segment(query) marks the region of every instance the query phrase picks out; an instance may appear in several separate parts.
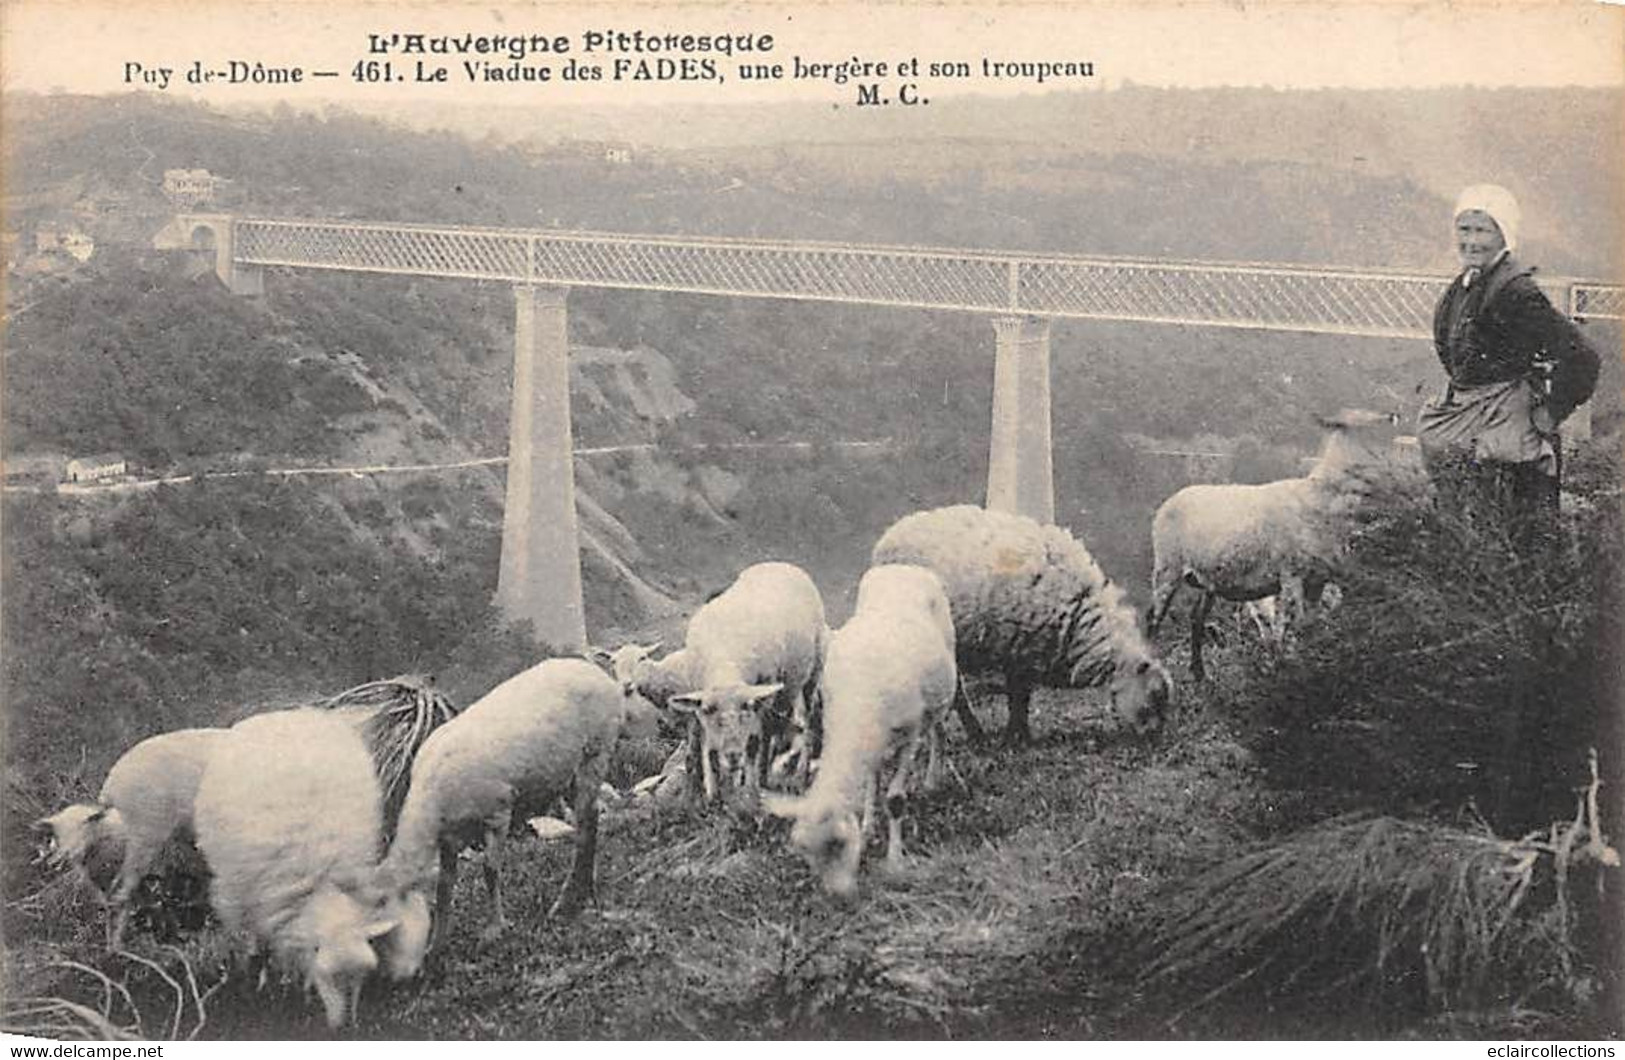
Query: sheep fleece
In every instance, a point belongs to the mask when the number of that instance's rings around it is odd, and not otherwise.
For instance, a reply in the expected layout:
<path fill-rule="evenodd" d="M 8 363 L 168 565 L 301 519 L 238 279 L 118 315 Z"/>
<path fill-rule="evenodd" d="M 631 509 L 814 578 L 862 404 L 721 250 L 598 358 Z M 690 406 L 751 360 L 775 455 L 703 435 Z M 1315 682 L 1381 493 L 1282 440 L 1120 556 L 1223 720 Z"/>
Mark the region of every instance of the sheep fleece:
<path fill-rule="evenodd" d="M 545 661 L 509 679 L 430 735 L 418 753 L 396 843 L 397 850 L 426 862 L 433 854 L 435 840 L 445 829 L 479 823 L 501 808 L 539 812 L 551 798 L 568 792 L 577 766 L 588 757 L 609 752 L 626 721 L 628 707 L 619 685 L 594 664 L 578 659 L 557 658 Z"/>
<path fill-rule="evenodd" d="M 119 810 L 126 826 L 130 845 L 155 854 L 176 831 L 191 830 L 195 798 L 201 778 L 211 755 L 227 730 L 207 728 L 180 730 L 155 736 L 136 744 L 112 766 L 100 790 L 99 803 Z"/>
<path fill-rule="evenodd" d="M 1082 661 L 1091 681 L 1107 680 L 1119 657 L 1149 658 L 1151 653 L 1138 629 L 1137 616 L 1123 599 L 1121 589 L 1106 577 L 1084 547 L 1063 528 L 1042 525 L 1026 517 L 963 505 L 916 513 L 897 521 L 873 548 L 872 563 L 914 563 L 932 569 L 941 580 L 951 602 L 960 668 L 968 672 L 995 670 L 1021 673 L 1041 683 L 1062 686 L 1070 684 L 1072 669 Z"/>
<path fill-rule="evenodd" d="M 215 910 L 227 930 L 248 930 L 283 954 L 314 942 L 290 936 L 306 901 L 325 881 L 340 886 L 376 865 L 381 831 L 381 798 L 369 751 L 349 721 L 325 711 L 301 710 L 261 714 L 239 723 L 221 741 L 200 782 L 195 811 L 196 838 L 214 874 L 212 897 Z"/>

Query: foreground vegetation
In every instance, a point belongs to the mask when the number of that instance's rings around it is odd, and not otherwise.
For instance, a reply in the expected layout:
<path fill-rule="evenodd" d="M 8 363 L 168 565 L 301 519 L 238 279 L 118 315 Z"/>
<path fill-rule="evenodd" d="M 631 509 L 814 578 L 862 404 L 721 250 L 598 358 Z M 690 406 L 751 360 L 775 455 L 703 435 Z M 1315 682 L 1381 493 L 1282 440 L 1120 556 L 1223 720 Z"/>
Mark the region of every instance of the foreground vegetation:
<path fill-rule="evenodd" d="M 611 811 L 601 844 L 598 903 L 571 922 L 543 917 L 568 868 L 569 845 L 530 840 L 508 864 L 516 927 L 494 943 L 479 940 L 486 900 L 476 873 L 463 873 L 448 951 L 424 979 L 400 989 L 370 991 L 353 1035 L 390 1038 L 715 1037 L 1441 1037 L 1618 1035 L 1618 975 L 1617 798 L 1597 798 L 1585 762 L 1594 747 L 1604 791 L 1618 788 L 1618 659 L 1596 648 L 1616 633 L 1620 545 L 1616 463 L 1601 446 L 1578 461 L 1565 547 L 1516 569 L 1494 535 L 1424 505 L 1384 505 L 1355 545 L 1362 565 L 1339 610 L 1316 616 L 1284 650 L 1269 649 L 1224 618 L 1209 685 L 1182 684 L 1173 730 L 1149 747 L 1118 735 L 1098 694 L 1045 691 L 1035 700 L 1036 747 L 978 752 L 954 735 L 948 785 L 922 800 L 908 837 L 916 860 L 897 878 L 870 873 L 849 905 L 827 898 L 786 843 L 783 824 L 728 813 L 639 806 Z M 182 932 L 176 946 L 141 938 L 131 954 L 103 955 L 96 909 L 70 881 L 31 871 L 12 877 L 7 904 L 9 1026 L 61 1034 L 224 1037 L 325 1036 L 318 1012 L 290 985 L 260 995 L 227 973 L 223 942 L 211 932 Z M 612 779 L 623 787 L 657 768 L 665 747 L 627 748 Z M 1534 710 L 1542 742 L 1507 750 L 1498 717 Z M 1507 688 L 1490 677 L 1516 658 L 1542 680 Z M 1183 674 L 1184 648 L 1168 644 L 1171 667 Z M 1507 621 L 1483 621 L 1492 604 Z"/>

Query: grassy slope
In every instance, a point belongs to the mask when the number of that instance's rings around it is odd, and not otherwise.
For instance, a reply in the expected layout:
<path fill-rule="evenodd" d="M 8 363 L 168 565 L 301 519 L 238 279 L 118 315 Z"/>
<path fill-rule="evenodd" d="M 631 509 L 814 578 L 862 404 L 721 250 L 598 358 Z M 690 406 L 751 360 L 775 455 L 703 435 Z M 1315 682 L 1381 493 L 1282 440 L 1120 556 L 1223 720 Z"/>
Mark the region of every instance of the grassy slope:
<path fill-rule="evenodd" d="M 1248 753 L 1211 722 L 1188 721 L 1174 738 L 1154 748 L 1122 743 L 1102 722 L 1098 695 L 1041 692 L 1036 703 L 1039 745 L 1022 752 L 975 753 L 954 738 L 948 748 L 954 768 L 944 790 L 923 799 L 909 843 L 918 856 L 903 876 L 889 879 L 872 870 L 881 848 L 872 847 L 859 899 L 848 907 L 825 896 L 784 841 L 785 825 L 697 815 L 683 808 L 622 816 L 606 826 L 600 846 L 598 904 L 571 922 L 547 922 L 542 915 L 569 868 L 570 845 L 524 840 L 504 868 L 514 929 L 496 942 L 479 941 L 487 901 L 472 863 L 459 881 L 455 926 L 442 967 L 420 984 L 368 996 L 355 1035 L 371 1038 L 771 1037 L 944 1036 L 1059 1037 L 1169 1033 L 1142 1021 L 1120 988 L 1121 926 L 1158 886 L 1226 855 L 1256 831 L 1267 813 L 1251 783 Z M 263 998 L 234 983 L 209 1000 L 203 1037 L 325 1037 L 318 1010 L 290 988 Z M 174 994 L 140 967 L 115 957 L 94 961 L 114 974 L 127 973 L 150 1023 L 167 1015 Z M 70 921 L 47 933 L 87 957 L 94 932 Z M 207 989 L 219 973 L 203 964 L 216 955 L 194 940 L 185 950 Z M 179 958 L 162 958 L 179 978 Z"/>

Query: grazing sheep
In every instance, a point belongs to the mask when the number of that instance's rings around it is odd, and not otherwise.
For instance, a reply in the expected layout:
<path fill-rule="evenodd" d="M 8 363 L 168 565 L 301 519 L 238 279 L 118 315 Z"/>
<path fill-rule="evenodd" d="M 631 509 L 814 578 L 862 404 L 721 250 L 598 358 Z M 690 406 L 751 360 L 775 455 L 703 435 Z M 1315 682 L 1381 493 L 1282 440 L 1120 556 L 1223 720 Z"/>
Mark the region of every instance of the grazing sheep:
<path fill-rule="evenodd" d="M 683 669 L 697 678 L 689 691 L 668 698 L 670 708 L 696 716 L 698 735 L 690 728 L 690 784 L 698 780 L 707 801 L 717 798 L 719 771 L 732 783 L 754 789 L 766 782 L 775 758 L 799 760 L 795 772 L 804 778 L 815 750 L 815 720 L 812 713 L 827 630 L 822 598 L 808 574 L 789 563 L 767 562 L 745 568 L 730 587 L 703 605 L 688 622 L 682 662 L 660 661 L 670 673 Z"/>
<path fill-rule="evenodd" d="M 1192 677 L 1203 678 L 1202 645 L 1206 619 L 1216 596 L 1238 602 L 1279 595 L 1289 623 L 1301 620 L 1305 601 L 1317 602 L 1327 581 L 1334 576 L 1345 550 L 1351 510 L 1368 480 L 1363 472 L 1386 463 L 1399 418 L 1393 414 L 1348 410 L 1320 421 L 1328 432 L 1319 457 L 1307 477 L 1254 485 L 1195 485 L 1182 488 L 1160 506 L 1153 520 L 1154 567 L 1149 632 L 1154 636 L 1182 585 L 1192 587 L 1200 594 L 1190 614 Z"/>
<path fill-rule="evenodd" d="M 1284 614 L 1275 595 L 1243 602 L 1240 615 L 1242 619 L 1252 624 L 1260 640 L 1269 644 L 1280 644 L 1284 638 Z"/>
<path fill-rule="evenodd" d="M 872 822 L 876 787 L 884 785 L 888 829 L 887 868 L 894 870 L 903 865 L 902 820 L 907 804 L 909 774 L 923 736 L 929 745 L 926 786 L 933 789 L 939 780 L 940 726 L 957 689 L 953 625 L 947 597 L 937 576 L 923 567 L 891 564 L 871 568 L 861 580 L 854 617 L 830 638 L 822 679 L 824 698 L 824 749 L 816 779 L 804 796 L 764 795 L 763 804 L 772 813 L 795 820 L 790 840 L 804 854 L 827 891 L 844 896 L 854 891 L 862 850 Z"/>
<path fill-rule="evenodd" d="M 961 505 L 907 515 L 886 531 L 872 551 L 872 563 L 914 563 L 934 571 L 942 581 L 951 604 L 959 670 L 964 674 L 993 670 L 1003 672 L 1010 711 L 1004 739 L 1021 744 L 1031 739 L 1027 719 L 1034 686 L 1089 687 L 1107 684 L 1117 717 L 1139 733 L 1160 729 L 1169 696 L 1170 679 L 1139 630 L 1136 614 L 1080 543 L 1061 527 L 1043 526 L 1028 517 Z M 982 732 L 962 691 L 955 699 L 955 710 L 974 741 Z"/>
<path fill-rule="evenodd" d="M 381 794 L 368 749 L 351 723 L 330 713 L 309 709 L 266 713 L 243 720 L 221 737 L 198 785 L 194 814 L 197 842 L 213 872 L 211 896 L 215 912 L 228 931 L 244 933 L 282 966 L 299 972 L 320 997 L 330 1027 L 338 1028 L 353 1014 L 363 981 L 380 965 L 374 941 L 385 948 L 386 965 L 395 976 L 411 972 L 411 961 L 402 955 L 427 929 L 426 905 L 420 896 L 396 888 L 378 869 L 381 840 Z"/>
<path fill-rule="evenodd" d="M 576 851 L 570 879 L 551 909 L 554 915 L 571 912 L 592 895 L 600 784 L 617 738 L 654 732 L 654 709 L 585 659 L 555 658 L 543 662 L 507 680 L 437 730 L 424 743 L 417 755 L 395 838 L 385 863 L 393 878 L 424 884 L 438 876 L 431 948 L 437 947 L 447 929 L 460 849 L 483 841 L 484 876 L 492 907 L 486 937 L 498 935 L 506 926 L 500 883 L 500 858 L 505 838 L 516 823 L 544 813 L 562 796 L 573 804 Z"/>
<path fill-rule="evenodd" d="M 117 760 L 105 778 L 96 803 L 72 805 L 38 823 L 52 833 L 51 863 L 72 866 L 103 895 L 108 908 L 108 947 L 115 948 L 122 943 L 136 890 L 172 838 L 192 839 L 193 802 L 207 761 L 227 729 L 183 729 L 139 741 Z"/>

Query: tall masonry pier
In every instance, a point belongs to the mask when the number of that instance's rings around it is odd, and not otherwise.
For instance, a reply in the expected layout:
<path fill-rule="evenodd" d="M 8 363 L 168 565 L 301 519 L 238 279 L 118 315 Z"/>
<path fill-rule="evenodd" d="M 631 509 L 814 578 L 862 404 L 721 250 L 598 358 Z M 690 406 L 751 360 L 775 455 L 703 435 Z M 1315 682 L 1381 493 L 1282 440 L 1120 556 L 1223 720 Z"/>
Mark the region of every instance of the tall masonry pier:
<path fill-rule="evenodd" d="M 506 502 L 497 599 L 508 617 L 531 621 L 539 639 L 561 650 L 584 645 L 585 629 L 573 472 L 566 296 L 576 286 L 970 312 L 990 317 L 994 334 L 994 388 L 986 499 L 988 507 L 1054 522 L 1050 381 L 1051 321 L 1106 320 L 1430 340 L 1433 304 L 1449 277 L 1392 271 L 992 252 L 946 248 L 441 226 L 310 219 L 241 218 L 222 214 L 182 214 L 154 238 L 155 247 L 213 253 L 215 272 L 235 294 L 260 296 L 268 268 L 321 269 L 506 282 L 515 290 L 515 354 Z M 1576 319 L 1618 321 L 1625 312 L 1625 291 L 1617 284 L 1547 276 L 1540 281 L 1555 303 Z"/>
<path fill-rule="evenodd" d="M 573 442 L 570 407 L 566 288 L 516 286 L 515 346 L 506 494 L 497 601 L 509 618 L 531 620 L 538 639 L 556 648 L 580 649 L 586 642 L 573 471 Z"/>

